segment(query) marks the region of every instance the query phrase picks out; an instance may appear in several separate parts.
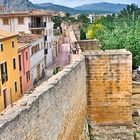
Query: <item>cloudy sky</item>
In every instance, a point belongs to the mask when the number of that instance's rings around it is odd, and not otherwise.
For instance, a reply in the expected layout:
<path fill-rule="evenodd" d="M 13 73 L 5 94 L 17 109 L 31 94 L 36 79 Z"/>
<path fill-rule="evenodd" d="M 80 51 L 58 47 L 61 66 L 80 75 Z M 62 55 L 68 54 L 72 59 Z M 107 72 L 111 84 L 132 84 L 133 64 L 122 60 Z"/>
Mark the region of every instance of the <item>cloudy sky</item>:
<path fill-rule="evenodd" d="M 59 4 L 71 7 L 75 7 L 80 5 L 92 3 L 103 2 L 119 3 L 123 3 L 128 4 L 135 3 L 140 6 L 140 0 L 29 0 L 32 1 L 34 3 L 52 3 Z"/>

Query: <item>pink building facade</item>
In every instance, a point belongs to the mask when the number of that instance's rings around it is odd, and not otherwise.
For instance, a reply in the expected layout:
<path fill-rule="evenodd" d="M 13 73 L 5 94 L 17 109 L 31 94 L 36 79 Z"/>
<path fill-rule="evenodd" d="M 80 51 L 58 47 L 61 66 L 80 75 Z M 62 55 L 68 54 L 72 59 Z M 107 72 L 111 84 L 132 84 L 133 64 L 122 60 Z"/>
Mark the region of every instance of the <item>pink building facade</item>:
<path fill-rule="evenodd" d="M 19 66 L 20 78 L 19 76 L 20 82 L 21 95 L 22 95 L 29 92 L 32 88 L 33 87 L 32 83 L 31 68 L 30 53 L 30 46 L 28 45 L 23 45 L 22 43 L 18 43 L 19 46 L 18 51 Z"/>

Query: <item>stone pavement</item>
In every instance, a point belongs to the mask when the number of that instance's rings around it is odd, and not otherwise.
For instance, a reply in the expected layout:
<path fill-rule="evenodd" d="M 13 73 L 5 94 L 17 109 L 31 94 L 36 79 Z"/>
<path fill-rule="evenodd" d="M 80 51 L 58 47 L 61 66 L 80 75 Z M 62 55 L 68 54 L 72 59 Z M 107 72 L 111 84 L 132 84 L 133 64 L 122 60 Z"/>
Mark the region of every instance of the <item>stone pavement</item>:
<path fill-rule="evenodd" d="M 54 61 L 52 65 L 50 65 L 47 69 L 47 78 L 51 78 L 49 77 L 53 76 L 53 72 L 56 67 L 60 67 L 62 71 L 62 68 L 63 70 L 65 66 L 69 64 L 69 57 L 68 57 L 70 52 L 70 48 L 69 41 L 67 37 L 65 37 L 64 40 L 64 45 L 63 43 L 60 47 L 60 53 L 59 54 Z"/>

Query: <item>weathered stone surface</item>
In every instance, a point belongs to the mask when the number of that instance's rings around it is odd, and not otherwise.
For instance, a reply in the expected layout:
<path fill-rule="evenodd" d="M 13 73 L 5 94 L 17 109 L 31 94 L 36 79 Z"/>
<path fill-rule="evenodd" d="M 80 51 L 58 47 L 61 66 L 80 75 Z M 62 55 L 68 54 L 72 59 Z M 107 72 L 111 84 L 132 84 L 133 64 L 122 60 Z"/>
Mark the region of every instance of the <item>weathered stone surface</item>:
<path fill-rule="evenodd" d="M 81 40 L 77 42 L 79 44 L 82 51 L 93 50 L 100 50 L 100 44 L 99 40 L 93 39 L 95 40 Z"/>
<path fill-rule="evenodd" d="M 69 66 L 57 75 L 51 78 L 47 83 L 45 82 L 32 93 L 32 94 L 24 96 L 23 99 L 19 100 L 16 104 L 13 109 L 6 110 L 0 118 L 0 140 L 75 140 L 82 139 L 83 135 L 84 124 L 86 116 L 86 107 L 87 109 L 86 102 L 86 79 L 85 62 L 84 58 L 81 58 L 73 64 Z"/>
<path fill-rule="evenodd" d="M 126 128 L 125 126 L 92 126 L 91 133 L 91 140 L 134 140 L 133 132 L 131 128 L 131 130 Z"/>
<path fill-rule="evenodd" d="M 107 51 L 103 52 L 103 51 L 94 52 L 90 51 L 91 52 L 85 52 L 86 57 L 87 77 L 87 94 L 88 102 L 87 100 L 88 106 L 88 119 L 95 124 L 100 125 L 112 125 L 116 126 L 121 125 L 132 126 L 132 106 L 131 102 L 132 92 L 132 57 L 131 53 L 125 50 L 113 50 L 111 51 Z"/>
<path fill-rule="evenodd" d="M 4 112 L 2 114 L 0 118 L 0 140 L 85 140 L 84 129 L 85 120 L 88 119 L 90 126 L 90 133 L 87 129 L 85 132 L 88 134 L 91 134 L 91 140 L 120 140 L 133 140 L 132 125 L 132 105 L 131 101 L 132 91 L 132 58 L 131 53 L 124 50 L 118 50 L 116 51 L 102 51 L 94 52 L 96 51 L 85 52 L 85 57 L 87 58 L 81 57 L 83 58 L 74 57 L 79 60 L 75 60 L 73 64 L 68 66 L 62 71 L 55 76 L 54 76 L 47 82 L 45 82 L 39 87 L 31 94 L 25 96 L 14 105 L 14 108 L 8 109 Z M 139 125 L 135 124 L 135 129 L 137 138 L 139 138 L 139 131 Z M 134 123 L 138 122 L 137 119 Z"/>

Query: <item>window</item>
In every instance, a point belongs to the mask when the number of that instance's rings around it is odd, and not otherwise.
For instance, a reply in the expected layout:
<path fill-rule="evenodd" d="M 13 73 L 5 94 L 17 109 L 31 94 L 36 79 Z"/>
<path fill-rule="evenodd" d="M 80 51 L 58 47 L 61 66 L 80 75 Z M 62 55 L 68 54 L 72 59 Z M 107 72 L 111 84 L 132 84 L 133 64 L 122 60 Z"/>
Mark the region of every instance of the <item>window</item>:
<path fill-rule="evenodd" d="M 1 43 L 0 46 L 0 50 L 2 53 L 3 49 L 3 43 Z"/>
<path fill-rule="evenodd" d="M 31 48 L 31 51 L 32 55 L 36 53 L 40 50 L 39 45 L 39 44 L 36 45 Z"/>
<path fill-rule="evenodd" d="M 3 85 L 4 83 L 4 82 L 8 81 L 8 77 L 7 68 L 7 62 L 3 62 L 5 63 L 0 64 L 1 70 L 1 79 Z"/>
<path fill-rule="evenodd" d="M 21 71 L 22 70 L 21 63 L 21 55 L 18 56 L 19 60 L 19 70 Z"/>
<path fill-rule="evenodd" d="M 17 81 L 15 81 L 14 84 L 15 88 L 15 92 L 17 92 Z"/>
<path fill-rule="evenodd" d="M 26 78 L 27 82 L 30 81 L 30 73 L 29 69 L 26 73 Z"/>
<path fill-rule="evenodd" d="M 8 18 L 4 18 L 3 21 L 3 25 L 9 25 L 9 19 Z"/>
<path fill-rule="evenodd" d="M 44 53 L 46 56 L 48 54 L 48 50 L 49 49 L 45 48 Z"/>
<path fill-rule="evenodd" d="M 12 40 L 12 48 L 14 48 L 14 40 Z"/>
<path fill-rule="evenodd" d="M 28 60 L 28 52 L 26 50 L 26 60 Z"/>
<path fill-rule="evenodd" d="M 47 41 L 47 35 L 44 36 L 44 41 Z"/>
<path fill-rule="evenodd" d="M 16 69 L 16 60 L 17 59 L 13 58 L 13 69 Z"/>
<path fill-rule="evenodd" d="M 24 18 L 23 17 L 19 17 L 18 20 L 18 24 L 24 24 Z"/>

